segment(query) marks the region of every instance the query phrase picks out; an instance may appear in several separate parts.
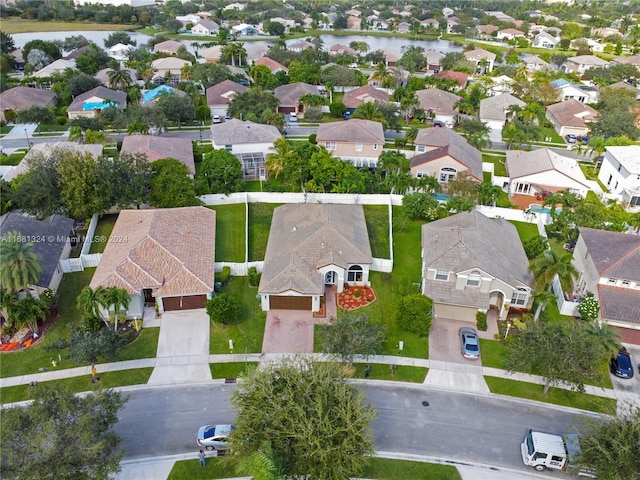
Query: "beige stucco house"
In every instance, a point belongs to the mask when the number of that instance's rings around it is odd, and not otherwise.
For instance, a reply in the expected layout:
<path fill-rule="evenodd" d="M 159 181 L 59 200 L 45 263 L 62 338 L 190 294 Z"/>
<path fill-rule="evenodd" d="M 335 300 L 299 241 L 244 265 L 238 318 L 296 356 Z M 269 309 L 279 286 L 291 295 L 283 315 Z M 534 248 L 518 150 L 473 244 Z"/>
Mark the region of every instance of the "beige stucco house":
<path fill-rule="evenodd" d="M 384 145 L 384 131 L 381 123 L 369 120 L 351 119 L 346 121 L 321 124 L 318 129 L 317 138 L 318 145 L 324 146 L 333 156 L 348 160 L 358 167 L 375 167 Z"/>

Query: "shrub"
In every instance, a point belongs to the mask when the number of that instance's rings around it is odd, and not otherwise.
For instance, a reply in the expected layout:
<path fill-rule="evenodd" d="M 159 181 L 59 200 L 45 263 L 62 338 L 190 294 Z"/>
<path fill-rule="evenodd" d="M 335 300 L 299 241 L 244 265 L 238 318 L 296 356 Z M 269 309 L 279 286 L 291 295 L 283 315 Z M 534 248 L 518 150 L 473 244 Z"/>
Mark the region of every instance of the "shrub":
<path fill-rule="evenodd" d="M 334 117 L 341 118 L 347 110 L 347 108 L 345 104 L 341 102 L 334 102 L 329 105 L 330 114 L 331 113 Z"/>
<path fill-rule="evenodd" d="M 536 236 L 538 237 L 533 237 L 525 241 L 523 245 L 527 258 L 531 260 L 537 257 L 543 253 L 548 246 L 548 242 L 545 238 L 541 236 Z"/>
<path fill-rule="evenodd" d="M 66 125 L 68 118 L 65 116 L 57 116 L 56 119 L 56 123 L 59 125 Z"/>
<path fill-rule="evenodd" d="M 313 107 L 310 107 L 305 110 L 304 116 L 305 120 L 313 121 L 317 121 L 321 119 L 322 119 L 323 115 L 321 109 Z"/>
<path fill-rule="evenodd" d="M 215 281 L 220 282 L 223 284 L 227 282 L 229 278 L 231 271 L 230 267 L 226 266 L 227 267 L 223 267 L 222 271 L 218 272 L 215 273 Z"/>
<path fill-rule="evenodd" d="M 206 311 L 212 321 L 225 324 L 228 323 L 234 323 L 240 320 L 241 314 L 241 305 L 231 296 L 229 294 L 221 293 L 206 302 Z"/>
<path fill-rule="evenodd" d="M 487 313 L 481 312 L 480 311 L 476 313 L 476 325 L 478 330 L 485 331 L 487 330 Z"/>
<path fill-rule="evenodd" d="M 410 332 L 415 333 L 423 337 L 428 335 L 430 329 L 432 318 L 431 312 L 432 310 L 432 300 L 429 298 L 420 294 L 412 294 L 400 299 L 396 314 L 396 322 L 399 327 Z"/>
<path fill-rule="evenodd" d="M 316 143 L 317 145 L 317 135 L 318 134 L 314 133 L 310 135 L 308 140 L 309 142 L 310 143 L 315 145 Z"/>
<path fill-rule="evenodd" d="M 248 277 L 249 285 L 253 287 L 257 287 L 259 284 L 261 276 L 261 274 L 257 272 L 257 271 L 256 267 L 250 267 L 248 270 Z"/>

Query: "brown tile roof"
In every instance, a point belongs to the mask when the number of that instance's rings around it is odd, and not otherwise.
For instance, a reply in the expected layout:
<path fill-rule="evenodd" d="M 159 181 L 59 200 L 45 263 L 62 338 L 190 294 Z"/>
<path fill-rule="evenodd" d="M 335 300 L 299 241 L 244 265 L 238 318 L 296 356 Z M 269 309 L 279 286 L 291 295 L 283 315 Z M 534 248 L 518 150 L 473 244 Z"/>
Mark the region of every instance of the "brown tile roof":
<path fill-rule="evenodd" d="M 444 71 L 432 75 L 437 78 L 442 78 L 451 80 L 456 81 L 462 88 L 466 87 L 469 75 L 463 72 L 449 71 Z"/>
<path fill-rule="evenodd" d="M 288 74 L 288 69 L 284 66 L 278 62 L 268 57 L 263 56 L 255 60 L 255 65 L 262 65 L 267 66 L 272 73 L 279 71 L 284 71 Z"/>
<path fill-rule="evenodd" d="M 381 123 L 373 121 L 360 119 L 351 119 L 346 121 L 326 123 L 320 125 L 317 132 L 317 139 L 318 143 L 329 141 L 338 142 L 373 144 L 384 145 L 384 131 Z"/>
<path fill-rule="evenodd" d="M 261 124 L 249 121 L 244 121 L 233 118 L 222 123 L 211 125 L 211 137 L 214 147 L 222 147 L 226 145 L 257 144 L 274 144 L 282 135 L 276 127 L 272 125 Z"/>
<path fill-rule="evenodd" d="M 482 59 L 485 59 L 489 61 L 495 61 L 496 57 L 496 54 L 480 48 L 476 48 L 476 49 L 464 52 L 463 54 L 468 60 L 476 62 Z"/>
<path fill-rule="evenodd" d="M 154 52 L 177 53 L 178 49 L 183 45 L 181 42 L 174 40 L 166 40 L 166 41 L 158 43 L 154 45 Z"/>
<path fill-rule="evenodd" d="M 580 235 L 585 243 L 590 256 L 600 276 L 637 281 L 640 281 L 640 236 L 616 232 L 580 227 Z"/>
<path fill-rule="evenodd" d="M 543 172 L 556 172 L 559 174 L 549 186 L 563 186 L 562 177 L 569 178 L 585 186 L 590 189 L 586 179 L 576 159 L 563 156 L 548 148 L 542 148 L 530 151 L 512 150 L 507 150 L 506 155 L 505 166 L 510 178 L 513 179 L 536 174 Z"/>
<path fill-rule="evenodd" d="M 420 107 L 427 111 L 431 111 L 437 114 L 448 115 L 453 115 L 458 111 L 454 106 L 456 102 L 460 100 L 460 96 L 435 88 L 430 88 L 428 89 L 415 91 L 420 103 Z"/>
<path fill-rule="evenodd" d="M 161 159 L 168 158 L 174 158 L 180 161 L 186 165 L 191 173 L 195 175 L 195 167 L 192 141 L 187 138 L 166 137 L 147 135 L 129 135 L 124 137 L 121 152 L 126 152 L 134 155 L 140 153 L 146 155 L 148 163 Z"/>
<path fill-rule="evenodd" d="M 570 126 L 587 128 L 587 122 L 595 121 L 598 116 L 598 112 L 591 107 L 582 103 L 575 99 L 571 99 L 547 106 L 547 112 L 559 125 L 566 126 Z"/>
<path fill-rule="evenodd" d="M 480 151 L 468 144 L 465 138 L 456 132 L 448 128 L 440 127 L 434 127 L 432 128 L 420 129 L 415 141 L 415 145 L 423 145 L 437 148 L 422 154 L 418 154 L 413 157 L 410 164 L 412 168 L 443 157 L 449 155 L 461 163 L 469 168 L 471 175 L 481 182 L 483 181 L 482 164 L 482 155 Z"/>
<path fill-rule="evenodd" d="M 259 289 L 260 294 L 277 294 L 292 290 L 305 295 L 318 295 L 324 293 L 324 275 L 317 270 L 323 266 L 334 264 L 346 269 L 349 264 L 372 264 L 372 258 L 364 212 L 361 205 L 312 204 L 286 204 L 275 209 L 272 222 Z"/>
<path fill-rule="evenodd" d="M 275 96 L 280 100 L 280 107 L 297 107 L 300 97 L 306 94 L 320 95 L 320 93 L 317 86 L 301 82 L 291 84 L 283 85 L 276 88 L 274 91 Z"/>
<path fill-rule="evenodd" d="M 227 104 L 239 93 L 243 93 L 247 91 L 247 87 L 244 86 L 230 80 L 225 80 L 210 87 L 206 91 L 207 105 L 220 105 Z"/>
<path fill-rule="evenodd" d="M 108 242 L 102 257 L 90 284 L 91 288 L 115 286 L 126 289 L 132 295 L 141 294 L 143 288 L 151 288 L 154 296 L 201 294 L 213 292 L 215 269 L 215 227 L 216 211 L 203 207 L 185 207 L 180 208 L 121 211 L 111 234 L 112 238 L 125 239 L 127 241 Z"/>
<path fill-rule="evenodd" d="M 31 106 L 36 105 L 44 107 L 54 103 L 57 94 L 49 90 L 26 87 L 15 87 L 0 93 L 0 109 L 3 111 L 7 109 L 18 111 Z"/>
<path fill-rule="evenodd" d="M 343 103 L 348 107 L 355 108 L 367 102 L 388 103 L 389 101 L 389 96 L 387 92 L 369 85 L 365 85 L 346 92 L 343 98 Z"/>

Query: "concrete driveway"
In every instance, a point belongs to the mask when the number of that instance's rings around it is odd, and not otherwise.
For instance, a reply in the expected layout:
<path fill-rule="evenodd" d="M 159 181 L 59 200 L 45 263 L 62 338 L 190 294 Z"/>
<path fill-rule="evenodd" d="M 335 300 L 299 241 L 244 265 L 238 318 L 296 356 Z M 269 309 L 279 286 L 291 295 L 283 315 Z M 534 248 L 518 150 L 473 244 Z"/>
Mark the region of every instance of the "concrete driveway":
<path fill-rule="evenodd" d="M 209 344 L 210 320 L 204 309 L 166 312 L 162 315 L 156 358 L 156 365 L 148 383 L 153 384 L 165 384 L 188 383 L 211 380 L 211 375 L 209 367 Z"/>
<path fill-rule="evenodd" d="M 615 393 L 618 399 L 618 413 L 625 413 L 629 407 L 635 406 L 640 407 L 640 368 L 638 368 L 640 363 L 640 345 L 624 344 L 631 356 L 631 359 L 635 374 L 633 378 L 629 379 L 622 379 L 612 375 L 611 376 Z"/>

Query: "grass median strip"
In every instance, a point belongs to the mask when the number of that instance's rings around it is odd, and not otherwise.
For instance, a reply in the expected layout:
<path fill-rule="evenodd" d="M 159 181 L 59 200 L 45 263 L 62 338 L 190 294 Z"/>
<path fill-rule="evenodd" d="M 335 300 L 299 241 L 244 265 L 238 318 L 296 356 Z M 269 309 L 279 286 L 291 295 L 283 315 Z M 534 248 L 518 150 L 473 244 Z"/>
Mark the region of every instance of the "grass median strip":
<path fill-rule="evenodd" d="M 385 480 L 461 480 L 461 476 L 454 466 L 417 462 L 379 458 L 375 457 L 370 459 L 369 463 L 362 474 L 362 478 Z M 167 480 L 188 480 L 234 478 L 239 476 L 231 462 L 226 458 L 214 458 L 207 458 L 206 467 L 200 467 L 198 459 L 178 461 L 173 467 Z M 194 452 L 194 457 L 197 457 L 197 452 Z"/>
<path fill-rule="evenodd" d="M 0 389 L 0 400 L 2 404 L 28 400 L 33 398 L 33 392 L 42 385 L 59 385 L 68 388 L 75 393 L 89 391 L 97 387 L 108 388 L 112 388 L 147 383 L 154 368 L 150 367 L 144 368 L 101 373 L 98 368 L 98 373 L 99 381 L 95 383 L 91 383 L 91 375 L 86 375 L 64 379 L 45 382 L 41 382 L 35 387 L 28 385 L 22 385 L 11 387 L 7 387 Z"/>
<path fill-rule="evenodd" d="M 370 363 L 370 373 L 368 379 L 398 381 L 419 383 L 423 383 L 427 375 L 428 369 L 424 367 L 417 367 L 401 365 L 397 365 L 393 368 L 388 364 L 378 364 Z M 365 379 L 365 373 L 366 363 L 353 363 L 355 370 L 351 376 L 352 378 Z"/>
<path fill-rule="evenodd" d="M 242 375 L 250 368 L 257 367 L 258 362 L 230 362 L 228 363 L 211 363 L 210 368 L 211 374 L 213 379 L 232 378 L 236 378 Z"/>

